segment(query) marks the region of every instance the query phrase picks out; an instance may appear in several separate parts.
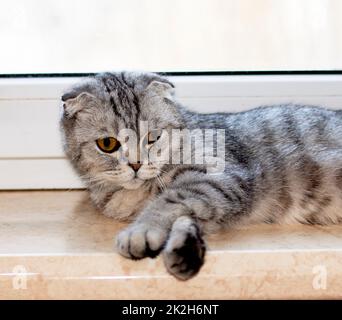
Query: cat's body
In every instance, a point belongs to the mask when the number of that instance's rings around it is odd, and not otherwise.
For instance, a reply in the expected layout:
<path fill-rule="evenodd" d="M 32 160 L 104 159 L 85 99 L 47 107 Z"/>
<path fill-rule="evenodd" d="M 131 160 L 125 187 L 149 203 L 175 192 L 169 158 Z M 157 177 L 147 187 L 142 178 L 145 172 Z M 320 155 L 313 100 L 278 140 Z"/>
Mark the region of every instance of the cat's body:
<path fill-rule="evenodd" d="M 116 73 L 100 75 L 74 88 L 64 96 L 65 110 L 62 122 L 66 153 L 78 172 L 83 177 L 95 205 L 107 215 L 117 219 L 135 220 L 128 228 L 120 233 L 117 239 L 118 252 L 129 258 L 140 258 L 157 255 L 163 248 L 165 264 L 171 273 L 182 280 L 194 275 L 203 263 L 205 248 L 201 235 L 236 226 L 257 223 L 298 223 L 318 224 L 339 223 L 342 219 L 342 112 L 313 107 L 290 105 L 263 107 L 235 114 L 222 113 L 210 114 L 198 114 L 185 109 L 174 100 L 171 84 L 165 79 L 153 74 Z M 129 154 L 116 161 L 113 156 L 116 152 L 106 154 L 96 148 L 95 140 L 105 137 L 118 137 L 119 129 L 126 127 L 138 132 L 141 126 L 139 121 L 147 121 L 152 128 L 171 133 L 170 129 L 225 129 L 225 166 L 223 172 L 214 174 L 207 173 L 206 167 L 200 164 L 173 164 L 161 162 L 139 165 L 135 168 Z M 162 133 L 150 146 L 159 141 L 163 147 L 167 145 L 167 133 Z M 120 139 L 122 147 L 126 143 Z"/>
<path fill-rule="evenodd" d="M 250 205 L 251 214 L 247 218 L 247 223 L 260 222 L 324 224 L 338 223 L 342 217 L 342 112 L 329 110 L 311 106 L 289 105 L 280 105 L 269 107 L 261 107 L 244 112 L 232 114 L 191 114 L 187 123 L 189 127 L 195 127 L 208 128 L 212 127 L 225 128 L 226 136 L 226 161 L 225 174 L 229 175 L 232 171 L 230 165 L 238 165 L 237 174 L 244 172 L 246 179 L 251 181 L 247 191 L 253 199 Z"/>

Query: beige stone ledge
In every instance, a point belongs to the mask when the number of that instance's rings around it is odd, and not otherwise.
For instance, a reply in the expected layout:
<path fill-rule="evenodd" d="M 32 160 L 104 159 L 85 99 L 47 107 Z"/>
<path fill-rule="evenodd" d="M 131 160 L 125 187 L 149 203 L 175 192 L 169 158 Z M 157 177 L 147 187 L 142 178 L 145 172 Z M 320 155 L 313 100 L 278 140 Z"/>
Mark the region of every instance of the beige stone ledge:
<path fill-rule="evenodd" d="M 84 191 L 32 191 L 28 192 L 0 192 L 0 299 L 179 299 L 262 299 L 277 298 L 281 299 L 308 298 L 342 298 L 342 226 L 325 227 L 283 226 L 257 226 L 243 230 L 236 230 L 207 239 L 210 249 L 207 255 L 206 262 L 198 276 L 187 282 L 178 281 L 166 273 L 161 258 L 147 259 L 137 262 L 124 259 L 115 253 L 112 248 L 113 238 L 123 225 L 103 216 L 92 209 Z"/>

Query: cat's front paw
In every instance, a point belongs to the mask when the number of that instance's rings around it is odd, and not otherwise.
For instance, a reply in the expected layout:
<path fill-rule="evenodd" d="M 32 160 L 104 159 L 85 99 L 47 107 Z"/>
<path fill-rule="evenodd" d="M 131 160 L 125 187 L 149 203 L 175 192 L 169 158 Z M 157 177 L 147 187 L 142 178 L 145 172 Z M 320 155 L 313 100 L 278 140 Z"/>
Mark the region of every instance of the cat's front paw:
<path fill-rule="evenodd" d="M 116 247 L 118 252 L 123 256 L 127 258 L 134 259 L 141 259 L 145 257 L 150 257 L 154 258 L 159 254 L 163 247 L 166 241 L 167 237 L 167 232 L 161 228 L 153 227 L 141 223 L 139 224 L 134 224 L 125 229 L 119 233 L 116 239 Z"/>
<path fill-rule="evenodd" d="M 172 228 L 170 235 L 163 253 L 164 262 L 168 271 L 177 278 L 181 280 L 187 280 L 197 274 L 204 262 L 205 250 L 205 244 L 202 238 L 198 226 L 189 218 L 184 216 L 177 219 Z"/>

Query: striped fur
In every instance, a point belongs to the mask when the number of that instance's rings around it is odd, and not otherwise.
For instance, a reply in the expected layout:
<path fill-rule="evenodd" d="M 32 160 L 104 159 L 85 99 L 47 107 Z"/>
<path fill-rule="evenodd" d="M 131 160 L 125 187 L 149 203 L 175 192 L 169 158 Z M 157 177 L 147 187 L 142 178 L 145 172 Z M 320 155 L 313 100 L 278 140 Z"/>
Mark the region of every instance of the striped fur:
<path fill-rule="evenodd" d="M 226 113 L 200 114 L 188 110 L 175 101 L 172 84 L 166 79 L 156 74 L 123 72 L 101 74 L 71 88 L 62 98 L 64 102 L 64 112 L 61 122 L 65 151 L 74 167 L 86 183 L 95 206 L 109 216 L 122 220 L 134 220 L 132 224 L 117 236 L 117 250 L 124 256 L 135 259 L 156 255 L 165 248 L 163 257 L 168 270 L 179 279 L 187 279 L 196 274 L 204 260 L 203 235 L 236 226 L 258 223 L 289 223 L 320 224 L 339 223 L 342 219 L 342 112 L 329 110 L 313 106 L 285 105 L 257 108 L 249 111 L 233 114 Z M 134 161 L 128 156 L 124 159 L 101 153 L 96 148 L 95 139 L 108 136 L 117 137 L 119 130 L 126 128 L 139 132 L 140 121 L 145 121 L 155 129 L 164 129 L 169 132 L 173 129 L 205 129 L 216 128 L 225 129 L 225 171 L 221 174 L 207 174 L 205 166 L 193 164 L 171 164 L 163 162 L 143 164 L 136 175 L 127 163 Z"/>

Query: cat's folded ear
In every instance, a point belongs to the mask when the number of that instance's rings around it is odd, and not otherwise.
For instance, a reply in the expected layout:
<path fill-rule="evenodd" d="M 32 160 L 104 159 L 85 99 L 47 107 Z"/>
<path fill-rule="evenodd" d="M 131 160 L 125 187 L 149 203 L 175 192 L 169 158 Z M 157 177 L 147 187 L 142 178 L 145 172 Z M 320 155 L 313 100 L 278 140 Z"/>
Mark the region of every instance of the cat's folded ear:
<path fill-rule="evenodd" d="M 64 116 L 68 118 L 72 118 L 76 113 L 91 106 L 92 105 L 96 104 L 97 100 L 97 98 L 93 95 L 79 88 L 72 88 L 72 89 L 66 92 L 62 95 L 61 99 L 64 103 L 63 106 L 64 112 Z"/>
<path fill-rule="evenodd" d="M 150 92 L 152 92 L 158 94 L 158 95 L 168 99 L 172 100 L 174 95 L 174 86 L 172 83 L 165 79 L 161 78 L 162 79 L 154 80 L 147 86 L 147 90 Z"/>

